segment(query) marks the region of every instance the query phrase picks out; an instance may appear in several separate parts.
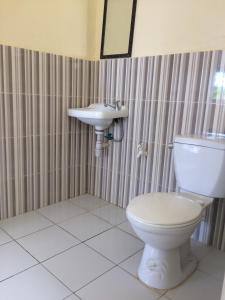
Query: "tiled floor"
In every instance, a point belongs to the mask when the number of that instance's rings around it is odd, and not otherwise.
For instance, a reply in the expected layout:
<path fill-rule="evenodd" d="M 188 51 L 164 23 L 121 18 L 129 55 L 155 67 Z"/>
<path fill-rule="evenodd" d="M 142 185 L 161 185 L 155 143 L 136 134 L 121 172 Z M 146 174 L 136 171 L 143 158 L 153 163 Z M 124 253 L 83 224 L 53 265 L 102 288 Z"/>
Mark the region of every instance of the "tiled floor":
<path fill-rule="evenodd" d="M 168 291 L 148 288 L 137 279 L 137 268 L 142 254 L 143 244 L 137 237 L 126 220 L 125 211 L 102 200 L 89 195 L 85 195 L 32 212 L 0 222 L 0 300 L 77 300 L 81 299 L 86 300 L 169 300 L 219 300 L 225 268 L 225 253 L 204 246 L 197 242 L 193 242 L 194 251 L 200 262 L 198 269 L 190 278 L 177 288 Z"/>

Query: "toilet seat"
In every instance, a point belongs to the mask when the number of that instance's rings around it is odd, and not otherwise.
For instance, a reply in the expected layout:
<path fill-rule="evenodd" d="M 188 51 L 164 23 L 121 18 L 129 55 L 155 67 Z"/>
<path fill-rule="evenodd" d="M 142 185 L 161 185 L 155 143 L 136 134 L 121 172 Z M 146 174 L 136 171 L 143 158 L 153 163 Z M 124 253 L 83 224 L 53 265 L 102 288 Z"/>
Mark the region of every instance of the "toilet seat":
<path fill-rule="evenodd" d="M 191 199 L 191 197 L 184 193 L 152 193 L 141 195 L 133 199 L 129 204 L 127 208 L 127 214 L 128 218 L 131 218 L 137 222 L 147 226 L 170 228 L 181 227 L 190 225 L 198 222 L 201 216 L 203 209 L 202 205 L 196 201 L 195 202 L 196 198 Z"/>

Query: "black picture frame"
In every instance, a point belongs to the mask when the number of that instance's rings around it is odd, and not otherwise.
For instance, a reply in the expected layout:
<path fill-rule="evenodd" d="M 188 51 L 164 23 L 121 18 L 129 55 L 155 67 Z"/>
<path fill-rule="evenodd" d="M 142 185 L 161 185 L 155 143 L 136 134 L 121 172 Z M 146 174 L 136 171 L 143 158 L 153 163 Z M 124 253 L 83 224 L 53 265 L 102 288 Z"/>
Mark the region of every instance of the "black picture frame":
<path fill-rule="evenodd" d="M 133 39 L 135 22 L 136 10 L 137 4 L 137 0 L 133 0 L 132 10 L 131 19 L 130 33 L 129 37 L 128 52 L 126 53 L 121 53 L 109 55 L 104 55 L 104 51 L 105 33 L 106 23 L 107 13 L 108 1 L 111 1 L 109 0 L 105 0 L 104 3 L 103 22 L 102 29 L 101 46 L 100 55 L 100 59 L 120 58 L 122 58 L 131 57 L 132 53 Z"/>

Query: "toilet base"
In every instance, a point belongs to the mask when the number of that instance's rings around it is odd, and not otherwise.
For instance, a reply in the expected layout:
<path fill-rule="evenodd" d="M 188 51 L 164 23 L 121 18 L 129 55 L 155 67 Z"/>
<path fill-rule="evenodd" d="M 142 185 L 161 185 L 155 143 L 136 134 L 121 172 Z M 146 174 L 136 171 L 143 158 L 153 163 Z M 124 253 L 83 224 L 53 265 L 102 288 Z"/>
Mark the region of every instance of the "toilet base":
<path fill-rule="evenodd" d="M 178 248 L 166 250 L 157 249 L 150 246 L 146 243 L 140 265 L 138 271 L 138 275 L 139 279 L 147 285 L 154 288 L 163 289 L 169 289 L 174 287 L 178 285 L 182 282 L 193 272 L 194 272 L 197 266 L 197 259 L 192 255 L 190 247 L 190 240 Z"/>

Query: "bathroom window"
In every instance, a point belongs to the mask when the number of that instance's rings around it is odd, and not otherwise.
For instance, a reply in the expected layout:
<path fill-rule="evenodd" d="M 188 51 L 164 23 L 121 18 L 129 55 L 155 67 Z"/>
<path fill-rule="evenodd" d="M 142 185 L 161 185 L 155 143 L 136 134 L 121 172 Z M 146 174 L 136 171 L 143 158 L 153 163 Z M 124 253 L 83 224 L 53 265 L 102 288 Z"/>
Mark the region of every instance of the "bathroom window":
<path fill-rule="evenodd" d="M 213 100 L 216 101 L 221 100 L 225 101 L 225 72 L 221 72 L 216 72 L 214 80 L 213 89 Z"/>

